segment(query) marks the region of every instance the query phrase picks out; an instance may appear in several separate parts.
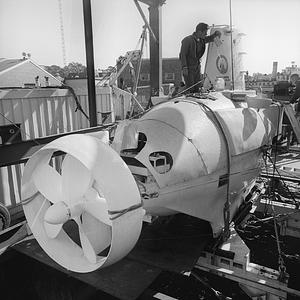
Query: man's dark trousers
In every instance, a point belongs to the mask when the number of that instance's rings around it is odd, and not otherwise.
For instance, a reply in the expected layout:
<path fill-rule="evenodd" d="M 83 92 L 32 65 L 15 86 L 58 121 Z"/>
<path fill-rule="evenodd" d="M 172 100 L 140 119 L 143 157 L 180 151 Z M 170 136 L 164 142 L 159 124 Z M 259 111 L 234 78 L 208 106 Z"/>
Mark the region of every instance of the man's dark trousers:
<path fill-rule="evenodd" d="M 199 83 L 193 87 L 186 92 L 187 93 L 195 93 L 199 92 L 200 82 L 199 82 L 201 78 L 200 75 L 200 66 L 201 65 L 197 66 L 188 67 L 188 75 L 186 76 L 184 76 L 185 85 L 185 89 L 197 83 Z"/>

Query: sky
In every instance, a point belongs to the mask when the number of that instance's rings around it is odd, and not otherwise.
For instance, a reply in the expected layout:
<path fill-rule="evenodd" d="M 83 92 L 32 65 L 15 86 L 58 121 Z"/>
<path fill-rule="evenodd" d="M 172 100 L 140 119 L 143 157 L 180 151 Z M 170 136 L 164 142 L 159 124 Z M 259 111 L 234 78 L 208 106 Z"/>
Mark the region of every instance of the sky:
<path fill-rule="evenodd" d="M 232 10 L 232 23 L 234 27 L 245 34 L 243 38 L 243 50 L 247 53 L 244 57 L 244 66 L 249 72 L 272 73 L 272 61 L 278 61 L 278 67 L 279 71 L 290 65 L 293 60 L 300 67 L 300 20 L 299 16 L 300 8 L 300 0 L 231 0 Z M 33 60 L 40 65 L 56 65 L 63 66 L 63 57 L 58 0 L 0 0 L 0 58 L 22 58 L 22 52 L 30 53 Z M 104 68 L 115 65 L 117 58 L 128 51 L 137 49 L 138 42 L 142 31 L 143 21 L 135 5 L 133 0 L 91 0 L 92 12 L 95 68 Z M 163 57 L 178 57 L 181 41 L 185 36 L 191 34 L 199 22 L 210 24 L 230 24 L 229 0 L 167 0 L 162 8 L 162 51 Z M 82 0 L 61 0 L 66 58 L 67 63 L 74 62 L 80 62 L 86 66 Z M 148 9 L 145 4 L 140 3 L 144 13 L 148 18 Z M 145 50 L 145 55 L 149 57 L 149 50 Z"/>

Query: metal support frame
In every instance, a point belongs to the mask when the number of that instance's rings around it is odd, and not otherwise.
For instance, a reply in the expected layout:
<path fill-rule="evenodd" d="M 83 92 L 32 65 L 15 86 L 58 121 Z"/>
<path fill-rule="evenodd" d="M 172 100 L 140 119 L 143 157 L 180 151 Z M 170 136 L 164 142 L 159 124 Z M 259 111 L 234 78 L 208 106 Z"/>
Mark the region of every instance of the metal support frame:
<path fill-rule="evenodd" d="M 147 33 L 146 30 L 147 26 L 143 26 L 143 29 L 141 37 L 142 38 L 141 43 L 140 52 L 140 56 L 138 62 L 137 70 L 137 74 L 136 79 L 134 83 L 133 92 L 134 96 L 137 90 L 140 74 L 143 53 L 144 45 L 146 38 Z"/>
<path fill-rule="evenodd" d="M 150 76 L 151 96 L 159 96 L 161 91 L 162 85 L 162 23 L 162 5 L 166 2 L 163 0 L 134 0 L 135 3 L 150 33 Z M 145 3 L 149 6 L 149 24 L 146 18 L 142 11 L 138 1 Z"/>
<path fill-rule="evenodd" d="M 140 6 L 138 2 L 138 0 L 134 0 L 134 2 L 144 22 L 146 27 L 147 27 L 151 35 L 156 43 L 158 43 L 158 41 L 149 23 Z M 142 0 L 141 2 L 143 2 Z M 148 5 L 150 5 L 149 3 Z"/>
<path fill-rule="evenodd" d="M 138 59 L 141 55 L 141 54 L 140 50 L 135 50 L 133 51 L 129 51 L 126 53 L 124 58 L 121 63 L 122 66 L 121 67 L 109 80 L 109 85 L 111 86 L 115 84 L 117 80 L 120 75 L 124 70 L 127 66 L 128 65 L 130 64 L 132 60 L 134 60 Z"/>
<path fill-rule="evenodd" d="M 257 205 L 255 212 L 270 212 L 274 209 L 279 216 L 276 219 L 277 224 L 279 225 L 280 231 L 280 236 L 289 236 L 300 239 L 300 211 L 295 204 L 286 203 L 283 201 L 278 201 L 266 199 L 261 199 Z"/>
<path fill-rule="evenodd" d="M 227 242 L 221 245 L 219 249 L 221 254 L 212 253 L 208 251 L 203 251 L 196 264 L 195 268 L 218 275 L 239 283 L 242 289 L 253 299 L 277 299 L 279 300 L 286 299 L 288 294 L 300 296 L 300 291 L 288 287 L 287 282 L 287 277 L 285 281 L 279 281 L 279 271 L 256 264 L 249 261 L 250 253 L 249 249 L 235 231 L 233 228 L 230 237 Z"/>
<path fill-rule="evenodd" d="M 19 223 L 4 230 L 0 232 L 0 237 L 7 235 L 10 235 L 10 237 L 1 242 L 0 243 L 0 255 L 8 249 L 6 248 L 8 248 L 21 241 L 32 234 L 30 229 L 26 221 L 23 221 Z M 10 233 L 17 229 L 18 227 L 18 230 L 13 234 Z"/>
<path fill-rule="evenodd" d="M 161 91 L 162 83 L 162 45 L 161 41 L 162 33 L 161 25 L 162 21 L 162 8 L 160 4 L 154 6 L 150 6 L 149 9 L 150 25 L 154 33 L 158 40 L 157 44 L 150 35 L 150 78 L 151 92 L 151 96 L 159 96 Z"/>
<path fill-rule="evenodd" d="M 90 0 L 83 0 L 83 9 L 84 21 L 85 39 L 86 55 L 88 83 L 88 93 L 89 113 L 90 127 L 97 126 L 97 117 L 96 102 L 95 79 L 94 57 L 93 46 L 92 18 L 91 11 L 91 4 Z"/>
<path fill-rule="evenodd" d="M 17 143 L 0 146 L 0 167 L 8 166 L 12 165 L 26 162 L 34 153 L 45 145 L 54 140 L 60 137 L 72 134 L 81 134 L 93 132 L 96 132 L 110 128 L 115 124 L 111 123 L 110 124 L 102 125 L 95 127 L 77 130 L 75 131 L 63 133 L 55 135 L 48 136 L 31 140 L 24 141 Z"/>

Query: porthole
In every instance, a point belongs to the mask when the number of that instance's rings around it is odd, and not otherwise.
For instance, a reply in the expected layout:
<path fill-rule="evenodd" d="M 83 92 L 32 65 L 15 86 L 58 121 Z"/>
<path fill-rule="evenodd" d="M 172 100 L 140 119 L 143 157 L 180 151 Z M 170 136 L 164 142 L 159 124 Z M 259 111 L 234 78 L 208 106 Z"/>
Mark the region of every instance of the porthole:
<path fill-rule="evenodd" d="M 172 156 L 169 153 L 161 151 L 159 152 L 154 152 L 149 155 L 149 160 L 154 169 L 160 174 L 164 174 L 168 172 L 172 168 L 173 162 Z"/>

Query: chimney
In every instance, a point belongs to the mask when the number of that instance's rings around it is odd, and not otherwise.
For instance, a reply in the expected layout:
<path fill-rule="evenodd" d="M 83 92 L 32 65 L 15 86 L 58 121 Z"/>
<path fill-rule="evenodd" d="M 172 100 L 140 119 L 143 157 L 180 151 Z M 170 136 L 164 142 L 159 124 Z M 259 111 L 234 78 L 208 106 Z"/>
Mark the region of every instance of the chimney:
<path fill-rule="evenodd" d="M 48 87 L 49 85 L 49 77 L 48 76 L 44 76 L 45 80 L 45 86 Z"/>
<path fill-rule="evenodd" d="M 38 87 L 39 87 L 39 76 L 36 76 L 35 79 L 35 86 Z"/>
<path fill-rule="evenodd" d="M 273 62 L 272 78 L 272 80 L 276 80 L 277 71 L 278 67 L 278 62 Z"/>

